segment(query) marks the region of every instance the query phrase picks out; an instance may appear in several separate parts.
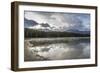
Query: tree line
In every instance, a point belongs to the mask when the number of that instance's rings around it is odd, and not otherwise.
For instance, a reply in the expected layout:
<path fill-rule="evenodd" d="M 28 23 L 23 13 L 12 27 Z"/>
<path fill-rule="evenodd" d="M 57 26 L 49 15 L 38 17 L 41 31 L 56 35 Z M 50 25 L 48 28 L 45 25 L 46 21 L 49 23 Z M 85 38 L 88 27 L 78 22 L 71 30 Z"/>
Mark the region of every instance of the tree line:
<path fill-rule="evenodd" d="M 39 37 L 40 38 L 44 38 L 49 37 L 47 38 L 54 37 L 89 37 L 91 35 L 89 34 L 82 34 L 70 32 L 66 32 L 54 31 L 44 31 L 40 30 L 30 29 L 25 28 L 24 31 L 24 37 L 27 38 L 35 38 Z"/>

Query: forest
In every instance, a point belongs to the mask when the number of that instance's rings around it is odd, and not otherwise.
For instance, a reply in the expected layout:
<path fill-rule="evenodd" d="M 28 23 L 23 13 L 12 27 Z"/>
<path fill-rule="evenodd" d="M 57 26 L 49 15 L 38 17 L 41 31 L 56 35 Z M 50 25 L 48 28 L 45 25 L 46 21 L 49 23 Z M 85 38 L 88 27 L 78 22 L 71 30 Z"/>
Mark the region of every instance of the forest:
<path fill-rule="evenodd" d="M 33 29 L 30 29 L 24 28 L 24 37 L 27 38 L 46 38 L 59 37 L 89 37 L 91 35 L 89 34 L 83 34 L 79 33 L 67 32 L 53 31 L 45 31 Z"/>

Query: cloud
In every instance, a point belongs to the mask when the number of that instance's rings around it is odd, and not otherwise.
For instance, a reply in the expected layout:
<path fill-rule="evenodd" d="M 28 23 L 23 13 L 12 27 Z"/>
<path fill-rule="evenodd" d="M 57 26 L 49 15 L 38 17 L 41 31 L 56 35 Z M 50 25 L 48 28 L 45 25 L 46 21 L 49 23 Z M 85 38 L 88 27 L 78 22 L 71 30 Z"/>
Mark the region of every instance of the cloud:
<path fill-rule="evenodd" d="M 38 22 L 39 23 L 46 22 L 46 20 L 45 16 L 42 16 L 44 15 L 37 13 L 39 12 L 27 12 L 26 10 L 25 14 L 25 18 L 29 19 L 30 20 L 34 20 Z"/>
<path fill-rule="evenodd" d="M 87 31 L 85 30 L 90 31 L 90 14 L 76 13 L 59 13 L 55 12 L 57 13 L 53 12 L 44 12 L 30 11 L 25 11 L 25 18 L 36 21 L 36 22 L 41 23 L 47 23 L 52 27 L 54 27 L 59 30 L 67 30 L 65 31 L 70 30 L 74 30 L 85 31 Z"/>

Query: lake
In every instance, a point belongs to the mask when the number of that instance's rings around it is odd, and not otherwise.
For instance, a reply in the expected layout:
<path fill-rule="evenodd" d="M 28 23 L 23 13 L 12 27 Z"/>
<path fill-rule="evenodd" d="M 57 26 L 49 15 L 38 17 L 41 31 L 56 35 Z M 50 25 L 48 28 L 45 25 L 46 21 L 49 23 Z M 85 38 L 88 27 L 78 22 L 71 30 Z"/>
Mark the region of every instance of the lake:
<path fill-rule="evenodd" d="M 35 38 L 25 39 L 24 44 L 24 61 L 38 61 L 53 60 L 61 60 L 76 59 L 85 59 L 90 58 L 90 38 L 88 37 L 64 37 L 62 38 Z"/>

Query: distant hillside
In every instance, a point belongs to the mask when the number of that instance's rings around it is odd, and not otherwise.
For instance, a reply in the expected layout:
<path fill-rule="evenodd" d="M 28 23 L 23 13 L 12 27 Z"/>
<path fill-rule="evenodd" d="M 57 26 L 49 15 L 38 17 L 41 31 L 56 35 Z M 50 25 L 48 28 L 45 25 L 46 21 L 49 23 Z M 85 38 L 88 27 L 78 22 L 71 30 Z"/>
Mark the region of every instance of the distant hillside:
<path fill-rule="evenodd" d="M 61 26 L 54 25 L 47 23 L 38 23 L 38 22 L 34 20 L 30 20 L 26 18 L 24 18 L 24 28 L 26 28 L 32 30 L 39 30 L 40 32 L 40 29 L 43 33 L 43 31 L 46 32 L 64 32 L 78 34 L 85 34 L 83 35 L 88 34 L 90 34 L 90 30 L 81 30 L 81 27 L 80 29 L 78 28 L 77 30 L 77 27 L 73 28 L 68 28 L 67 30 L 66 25 L 64 27 L 63 25 Z"/>
<path fill-rule="evenodd" d="M 45 31 L 33 29 L 29 29 L 25 28 L 24 31 L 25 32 L 24 37 L 27 38 L 35 38 L 39 37 L 43 38 L 48 37 L 89 37 L 91 35 L 89 34 L 85 34 L 79 33 L 67 32 L 53 31 Z"/>
<path fill-rule="evenodd" d="M 33 20 L 29 20 L 25 18 L 24 19 L 24 28 L 31 27 L 32 27 L 38 24 L 37 22 Z"/>
<path fill-rule="evenodd" d="M 71 29 L 66 31 L 69 32 L 70 32 L 83 34 L 90 34 L 90 31 L 82 31 Z"/>

